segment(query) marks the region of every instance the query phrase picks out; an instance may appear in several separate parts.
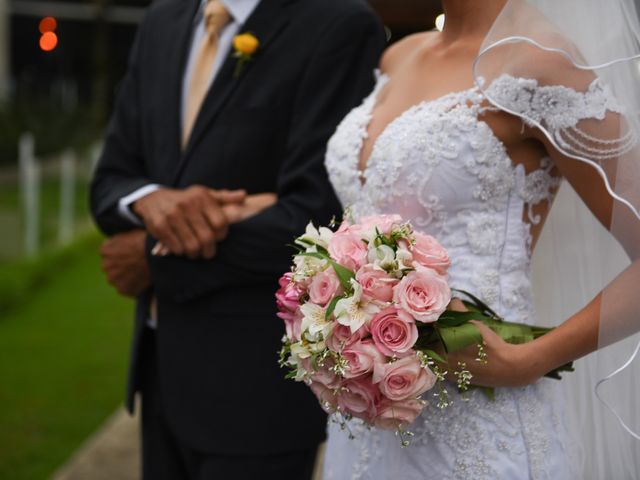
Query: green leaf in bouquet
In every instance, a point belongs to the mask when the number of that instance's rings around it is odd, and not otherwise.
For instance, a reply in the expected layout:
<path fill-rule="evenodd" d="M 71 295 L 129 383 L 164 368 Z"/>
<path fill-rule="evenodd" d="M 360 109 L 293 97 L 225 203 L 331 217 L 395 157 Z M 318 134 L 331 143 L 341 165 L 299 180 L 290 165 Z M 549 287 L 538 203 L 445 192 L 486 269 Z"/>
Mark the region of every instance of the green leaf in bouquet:
<path fill-rule="evenodd" d="M 327 309 L 325 315 L 325 320 L 327 320 L 328 321 L 335 310 L 337 304 L 340 300 L 346 298 L 343 296 L 338 296 L 334 298 L 333 298 L 331 302 L 328 304 Z"/>
<path fill-rule="evenodd" d="M 467 323 L 471 320 L 475 320 L 482 321 L 485 317 L 478 312 L 461 312 L 457 311 L 447 310 L 440 316 L 437 322 L 438 324 L 450 327 L 460 326 Z"/>
<path fill-rule="evenodd" d="M 471 345 L 481 343 L 483 339 L 479 329 L 474 325 L 470 323 L 466 323 L 459 326 L 454 326 L 436 325 L 436 329 L 439 335 L 443 345 L 447 353 L 453 353 L 463 349 Z"/>
<path fill-rule="evenodd" d="M 546 377 L 558 380 L 562 379 L 561 373 L 564 372 L 574 372 L 575 370 L 574 365 L 573 367 L 573 362 L 569 362 L 569 363 L 555 369 L 550 372 L 549 372 L 544 376 Z"/>
<path fill-rule="evenodd" d="M 316 258 L 320 260 L 331 260 L 327 254 L 319 252 L 304 252 L 299 255 L 302 257 L 311 257 Z"/>
<path fill-rule="evenodd" d="M 418 326 L 418 330 L 419 336 L 415 346 L 417 349 L 422 350 L 427 349 L 434 344 L 441 342 L 440 337 L 435 329 L 432 324 L 426 325 L 427 324 L 422 324 Z"/>
<path fill-rule="evenodd" d="M 426 349 L 422 351 L 429 357 L 434 360 L 440 363 L 445 364 L 447 363 L 447 360 L 442 356 L 434 351 L 429 349 Z"/>
<path fill-rule="evenodd" d="M 296 256 L 305 250 L 299 245 L 293 244 L 286 244 L 287 247 L 290 247 L 296 250 L 297 253 L 293 255 Z"/>
<path fill-rule="evenodd" d="M 380 234 L 377 238 L 378 242 L 377 241 L 377 246 L 384 245 L 393 248 L 397 247 L 397 246 L 396 242 L 392 239 L 384 235 Z"/>
<path fill-rule="evenodd" d="M 329 260 L 330 263 L 337 275 L 343 287 L 347 292 L 351 292 L 353 288 L 351 284 L 351 280 L 355 278 L 355 273 L 347 268 L 330 259 Z"/>
<path fill-rule="evenodd" d="M 531 331 L 535 339 L 539 338 L 553 330 L 554 330 L 554 328 L 550 328 L 537 326 L 531 326 Z"/>
<path fill-rule="evenodd" d="M 314 246 L 315 244 L 314 242 L 304 237 L 300 237 L 295 240 L 295 241 L 299 246 L 303 246 L 308 247 Z"/>
<path fill-rule="evenodd" d="M 328 255 L 318 252 L 304 252 L 297 255 L 300 256 L 311 257 L 323 260 L 330 260 L 329 256 Z"/>
<path fill-rule="evenodd" d="M 536 338 L 533 333 L 531 325 L 497 321 L 491 319 L 487 319 L 482 322 L 493 330 L 499 336 L 508 343 L 515 344 L 523 344 L 532 341 Z"/>

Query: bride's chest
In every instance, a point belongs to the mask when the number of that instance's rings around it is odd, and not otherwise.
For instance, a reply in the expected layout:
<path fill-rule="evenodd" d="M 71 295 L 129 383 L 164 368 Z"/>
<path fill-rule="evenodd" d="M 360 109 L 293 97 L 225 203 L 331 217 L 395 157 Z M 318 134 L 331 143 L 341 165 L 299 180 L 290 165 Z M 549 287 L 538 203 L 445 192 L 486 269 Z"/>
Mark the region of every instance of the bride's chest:
<path fill-rule="evenodd" d="M 447 210 L 467 209 L 481 201 L 497 205 L 504 202 L 514 184 L 514 169 L 502 143 L 497 139 L 488 125 L 477 118 L 481 111 L 482 98 L 474 89 L 446 96 L 436 101 L 424 102 L 410 108 L 388 124 L 375 140 L 364 169 L 360 169 L 361 152 L 367 136 L 367 127 L 371 119 L 371 106 L 368 99 L 346 117 L 329 143 L 326 162 L 333 185 L 345 206 L 364 203 L 379 207 L 383 203 L 397 209 L 402 204 L 433 202 L 436 198 Z"/>

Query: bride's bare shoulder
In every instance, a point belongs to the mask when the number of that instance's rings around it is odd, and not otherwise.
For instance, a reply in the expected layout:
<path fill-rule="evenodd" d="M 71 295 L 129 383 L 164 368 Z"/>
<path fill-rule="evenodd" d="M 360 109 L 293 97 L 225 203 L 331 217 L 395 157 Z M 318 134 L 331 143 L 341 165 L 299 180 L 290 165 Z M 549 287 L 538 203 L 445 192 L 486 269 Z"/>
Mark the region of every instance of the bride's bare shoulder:
<path fill-rule="evenodd" d="M 423 32 L 410 35 L 395 43 L 388 48 L 384 53 L 381 59 L 380 66 L 380 70 L 384 73 L 390 74 L 400 64 L 404 61 L 424 43 L 435 39 L 439 32 L 432 31 L 434 32 Z"/>

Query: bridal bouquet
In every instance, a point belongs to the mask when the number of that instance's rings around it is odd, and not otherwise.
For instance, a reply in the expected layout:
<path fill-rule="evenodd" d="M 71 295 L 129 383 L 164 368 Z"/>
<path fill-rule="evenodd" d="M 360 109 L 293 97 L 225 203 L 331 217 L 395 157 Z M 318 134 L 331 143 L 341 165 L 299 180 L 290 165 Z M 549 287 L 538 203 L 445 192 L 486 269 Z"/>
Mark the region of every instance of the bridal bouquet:
<path fill-rule="evenodd" d="M 449 254 L 435 238 L 415 231 L 397 215 L 366 217 L 358 224 L 343 223 L 336 232 L 328 228 L 309 225 L 305 233 L 294 241 L 299 251 L 295 256 L 292 271 L 282 276 L 276 298 L 280 316 L 286 328 L 280 359 L 281 366 L 290 369 L 287 377 L 307 383 L 325 410 L 346 422 L 355 417 L 379 428 L 395 430 L 401 435 L 403 445 L 407 444 L 405 428 L 412 423 L 426 405 L 421 395 L 432 389 L 440 408 L 448 407 L 450 400 L 445 383 L 446 369 L 453 367 L 458 389 L 463 392 L 472 387 L 472 376 L 465 364 L 447 366 L 447 354 L 475 344 L 479 350 L 477 361 L 488 362 L 482 347 L 482 336 L 471 320 L 482 321 L 508 342 L 523 343 L 546 333 L 549 329 L 505 322 L 481 301 L 466 292 L 455 291 L 455 296 L 463 297 L 467 311 L 451 311 L 448 307 L 454 295 L 448 281 Z"/>

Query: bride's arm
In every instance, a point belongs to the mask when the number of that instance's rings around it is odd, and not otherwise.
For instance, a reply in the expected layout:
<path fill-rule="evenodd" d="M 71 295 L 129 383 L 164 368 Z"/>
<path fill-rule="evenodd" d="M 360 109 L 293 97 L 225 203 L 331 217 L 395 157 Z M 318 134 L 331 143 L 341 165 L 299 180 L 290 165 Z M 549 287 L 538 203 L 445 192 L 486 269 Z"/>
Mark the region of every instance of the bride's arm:
<path fill-rule="evenodd" d="M 452 364 L 462 361 L 466 362 L 473 374 L 475 384 L 494 387 L 507 386 L 520 386 L 532 383 L 552 370 L 584 356 L 607 344 L 613 343 L 634 333 L 640 328 L 640 296 L 637 289 L 640 279 L 640 222 L 632 210 L 613 199 L 604 180 L 593 166 L 566 156 L 557 150 L 542 132 L 532 130 L 532 136 L 542 142 L 562 175 L 571 185 L 601 224 L 613 233 L 632 261 L 631 265 L 619 275 L 587 305 L 551 332 L 529 343 L 518 345 L 509 345 L 487 327 L 477 324 L 482 332 L 489 362 L 484 366 L 474 361 L 477 356 L 476 348 L 452 357 Z M 587 120 L 581 127 L 593 131 L 597 129 L 600 138 L 616 138 L 620 129 L 621 115 L 609 112 L 603 120 Z M 605 160 L 605 168 L 617 168 L 616 159 Z M 640 159 L 640 149 L 637 145 L 630 155 Z M 593 252 L 594 255 L 606 255 L 608 252 Z M 606 332 L 600 331 L 604 324 Z"/>

